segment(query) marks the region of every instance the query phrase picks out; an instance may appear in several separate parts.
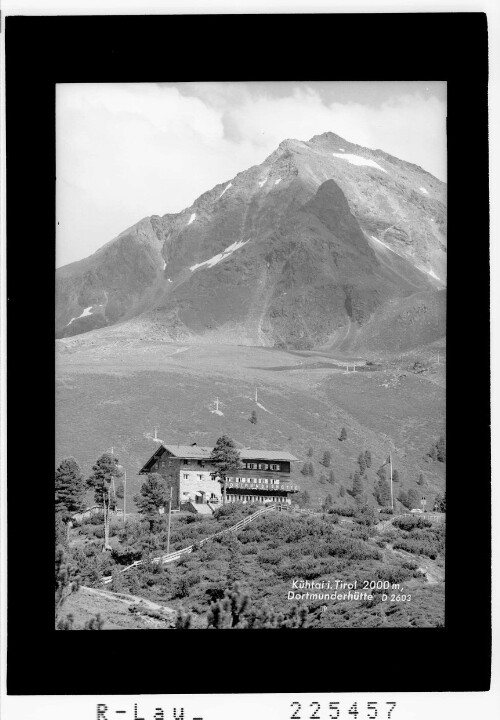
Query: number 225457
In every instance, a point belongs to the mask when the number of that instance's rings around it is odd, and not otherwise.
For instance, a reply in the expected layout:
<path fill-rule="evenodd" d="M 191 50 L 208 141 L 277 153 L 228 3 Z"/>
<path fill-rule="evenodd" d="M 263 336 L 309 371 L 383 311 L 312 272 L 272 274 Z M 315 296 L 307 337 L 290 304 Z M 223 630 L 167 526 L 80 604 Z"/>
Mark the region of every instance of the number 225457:
<path fill-rule="evenodd" d="M 311 702 L 308 706 L 304 706 L 300 703 L 296 701 L 291 703 L 292 713 L 289 720 L 395 720 L 392 714 L 396 706 L 396 702 L 375 702 L 359 703 L 355 701 L 348 707 L 347 703 L 343 708 L 340 702 L 329 702 L 327 706 L 318 702 Z"/>

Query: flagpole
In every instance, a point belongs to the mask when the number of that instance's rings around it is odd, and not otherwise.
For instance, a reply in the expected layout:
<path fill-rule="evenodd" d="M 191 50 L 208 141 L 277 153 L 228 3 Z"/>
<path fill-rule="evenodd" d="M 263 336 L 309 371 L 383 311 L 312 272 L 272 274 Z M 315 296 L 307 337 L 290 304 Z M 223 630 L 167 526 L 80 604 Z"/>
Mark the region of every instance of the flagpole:
<path fill-rule="evenodd" d="M 392 461 L 392 457 L 390 452 L 390 475 L 391 495 L 391 506 L 392 510 L 394 510 L 393 491 L 393 480 Z"/>

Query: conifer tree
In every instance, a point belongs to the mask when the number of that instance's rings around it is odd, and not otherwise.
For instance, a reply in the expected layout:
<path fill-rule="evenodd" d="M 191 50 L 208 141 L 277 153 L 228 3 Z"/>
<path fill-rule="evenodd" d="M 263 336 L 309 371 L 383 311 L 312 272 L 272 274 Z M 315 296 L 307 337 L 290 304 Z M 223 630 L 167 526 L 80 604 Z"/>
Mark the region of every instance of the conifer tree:
<path fill-rule="evenodd" d="M 437 460 L 442 463 L 446 462 L 446 444 L 444 436 L 440 436 L 440 437 L 436 444 L 436 450 Z"/>
<path fill-rule="evenodd" d="M 314 477 L 314 467 L 312 462 L 309 462 L 308 465 L 308 475 L 312 477 L 313 475 Z"/>
<path fill-rule="evenodd" d="M 68 596 L 78 591 L 80 584 L 80 577 L 78 573 L 78 568 L 72 564 L 68 556 L 63 547 L 57 546 L 55 553 L 55 616 L 56 618 Z"/>
<path fill-rule="evenodd" d="M 323 466 L 327 468 L 330 467 L 331 461 L 331 452 L 327 450 L 323 452 L 323 457 L 321 462 Z"/>
<path fill-rule="evenodd" d="M 166 506 L 169 500 L 169 485 L 163 476 L 157 473 L 151 473 L 146 476 L 146 480 L 141 487 L 140 493 L 135 496 L 134 500 L 138 508 L 140 514 L 149 522 L 150 528 L 150 532 L 153 532 L 154 526 L 159 518 L 159 509 Z"/>
<path fill-rule="evenodd" d="M 363 474 L 364 474 L 366 468 L 366 464 L 365 457 L 364 453 L 360 453 L 360 454 L 357 461 L 359 466 L 361 476 Z"/>
<path fill-rule="evenodd" d="M 256 424 L 257 422 L 257 414 L 255 410 L 252 410 L 250 421 L 252 424 Z"/>
<path fill-rule="evenodd" d="M 354 497 L 358 496 L 359 495 L 363 492 L 363 486 L 360 474 L 357 470 L 353 478 L 353 486 L 352 493 Z"/>
<path fill-rule="evenodd" d="M 223 504 L 225 504 L 227 498 L 226 493 L 227 475 L 238 470 L 242 465 L 239 452 L 236 448 L 234 441 L 224 434 L 223 436 L 219 437 L 212 451 L 210 458 L 211 464 L 215 466 L 218 475 L 222 484 L 223 494 Z"/>
<path fill-rule="evenodd" d="M 400 479 L 398 470 L 393 470 L 393 482 L 396 483 L 400 482 Z"/>
<path fill-rule="evenodd" d="M 340 441 L 343 441 L 347 439 L 347 432 L 345 427 L 344 426 L 341 430 L 341 432 L 339 438 Z"/>
<path fill-rule="evenodd" d="M 329 474 L 329 478 L 328 479 L 329 483 L 333 485 L 335 482 L 335 476 L 333 470 L 330 470 Z"/>
<path fill-rule="evenodd" d="M 110 453 L 103 453 L 92 467 L 92 473 L 87 480 L 87 485 L 94 489 L 94 496 L 95 502 L 103 507 L 104 525 L 104 550 L 110 549 L 109 542 L 109 533 L 110 513 L 116 506 L 116 497 L 112 490 L 113 479 L 121 477 L 123 474 L 119 466 L 118 458 Z"/>
<path fill-rule="evenodd" d="M 345 489 L 344 485 L 340 485 L 339 492 L 340 497 L 344 497 L 345 495 Z"/>
<path fill-rule="evenodd" d="M 328 512 L 333 506 L 334 505 L 332 495 L 329 493 L 326 497 L 323 503 L 322 508 L 324 512 Z"/>
<path fill-rule="evenodd" d="M 365 454 L 365 464 L 368 469 L 371 468 L 372 463 L 372 459 L 371 452 L 368 450 L 366 450 L 364 456 Z"/>
<path fill-rule="evenodd" d="M 418 481 L 418 485 L 423 486 L 425 485 L 425 482 L 423 474 L 420 474 L 417 483 Z"/>
<path fill-rule="evenodd" d="M 420 508 L 421 501 L 421 497 L 419 493 L 413 488 L 411 488 L 408 493 L 408 503 L 411 509 L 416 509 Z"/>
<path fill-rule="evenodd" d="M 307 454 L 308 457 L 312 457 L 313 455 L 313 448 L 311 447 L 309 447 L 306 454 Z"/>
<path fill-rule="evenodd" d="M 76 460 L 72 456 L 62 460 L 55 473 L 55 509 L 56 513 L 66 525 L 67 540 L 69 537 L 69 533 L 70 521 L 73 514 L 84 509 L 85 483 L 83 476 Z"/>
<path fill-rule="evenodd" d="M 380 479 L 377 484 L 376 495 L 378 503 L 382 506 L 387 506 L 391 504 L 391 496 L 389 484 L 385 479 Z"/>

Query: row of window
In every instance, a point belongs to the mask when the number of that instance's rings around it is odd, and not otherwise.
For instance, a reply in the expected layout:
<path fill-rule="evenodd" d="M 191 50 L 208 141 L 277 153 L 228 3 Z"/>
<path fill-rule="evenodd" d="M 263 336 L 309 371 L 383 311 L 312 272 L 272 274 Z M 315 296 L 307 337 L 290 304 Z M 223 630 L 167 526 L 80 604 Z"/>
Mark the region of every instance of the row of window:
<path fill-rule="evenodd" d="M 239 482 L 243 483 L 264 484 L 271 484 L 280 485 L 280 479 L 254 478 L 246 478 L 238 477 L 236 478 L 228 478 L 228 481 L 237 483 Z"/>
<path fill-rule="evenodd" d="M 246 469 L 272 470 L 275 471 L 280 471 L 280 465 L 276 463 L 271 464 L 261 463 L 252 463 L 248 462 L 243 464 Z"/>
<path fill-rule="evenodd" d="M 269 464 L 265 463 L 258 463 L 248 462 L 243 464 L 244 469 L 254 469 L 263 470 L 280 471 L 280 464 L 276 463 Z M 205 461 L 201 460 L 196 461 L 194 460 L 184 459 L 183 462 L 184 465 L 190 464 L 192 465 L 196 464 L 201 467 L 205 469 Z M 165 468 L 169 462 L 163 460 L 157 462 L 157 468 Z"/>

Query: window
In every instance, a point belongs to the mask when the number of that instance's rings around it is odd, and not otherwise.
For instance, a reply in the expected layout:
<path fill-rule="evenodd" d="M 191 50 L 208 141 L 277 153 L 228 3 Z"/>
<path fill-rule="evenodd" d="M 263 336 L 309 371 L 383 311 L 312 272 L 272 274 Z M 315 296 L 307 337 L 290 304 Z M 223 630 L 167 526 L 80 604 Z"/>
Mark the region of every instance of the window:
<path fill-rule="evenodd" d="M 246 466 L 249 469 L 257 469 L 257 465 L 254 463 L 247 463 Z"/>
<path fill-rule="evenodd" d="M 184 473 L 183 475 L 183 479 L 185 479 L 185 480 L 189 478 L 187 477 L 189 477 L 187 473 Z"/>
<path fill-rule="evenodd" d="M 266 470 L 268 469 L 268 465 L 263 463 L 259 464 L 259 469 L 262 470 Z"/>
<path fill-rule="evenodd" d="M 203 474 L 198 474 L 198 476 L 201 482 L 202 479 L 203 481 Z"/>
<path fill-rule="evenodd" d="M 189 461 L 186 459 L 184 459 L 183 462 L 183 464 L 188 464 Z"/>
<path fill-rule="evenodd" d="M 271 467 L 271 470 L 279 471 L 280 469 L 280 468 L 279 464 L 273 464 L 269 467 Z"/>

